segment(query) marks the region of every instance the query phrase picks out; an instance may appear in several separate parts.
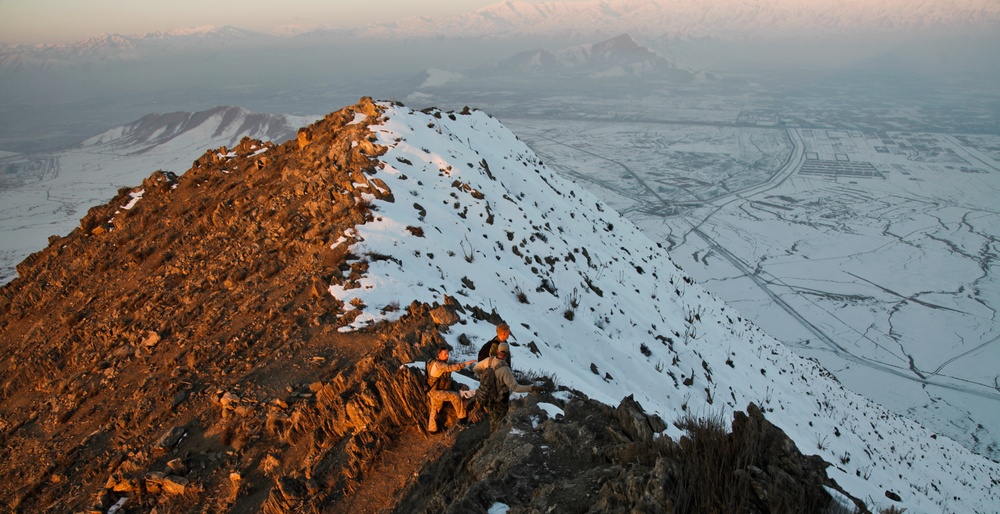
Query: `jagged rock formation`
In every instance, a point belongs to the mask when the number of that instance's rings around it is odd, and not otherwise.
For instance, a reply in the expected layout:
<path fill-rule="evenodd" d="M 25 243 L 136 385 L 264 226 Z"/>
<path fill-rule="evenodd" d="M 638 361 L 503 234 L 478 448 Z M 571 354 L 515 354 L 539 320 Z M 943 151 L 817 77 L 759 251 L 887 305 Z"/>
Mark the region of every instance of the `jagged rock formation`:
<path fill-rule="evenodd" d="M 0 506 L 7 511 L 111 512 L 344 512 L 483 511 L 501 498 L 516 510 L 577 512 L 639 509 L 683 511 L 680 494 L 686 490 L 684 456 L 694 442 L 653 441 L 664 425 L 628 399 L 615 410 L 566 391 L 517 403 L 506 428 L 487 438 L 484 424 L 430 438 L 424 431 L 427 413 L 419 371 L 402 365 L 427 358 L 442 341 L 440 332 L 472 316 L 496 317 L 444 296 L 438 306 L 412 302 L 399 320 L 341 333 L 361 310 L 347 308 L 326 291 L 330 285 L 350 287 L 365 273 L 368 261 L 349 254 L 349 244 L 330 245 L 373 217 L 367 196 L 392 201 L 392 191 L 371 174 L 383 149 L 373 144 L 367 125 L 382 116 L 376 103 L 366 99 L 301 130 L 297 139 L 279 146 L 246 139 L 233 149 L 207 151 L 183 176 L 156 171 L 136 190 L 125 188 L 110 203 L 91 209 L 78 228 L 21 263 L 18 277 L 0 292 L 0 477 L 8 485 L 0 494 Z M 771 513 L 779 503 L 825 505 L 823 462 L 800 455 L 753 407 L 733 425 L 733 441 L 754 441 L 754 458 L 732 466 L 732 478 L 754 510 Z M 564 418 L 545 420 L 539 400 L 565 409 Z M 776 500 L 777 489 L 793 496 Z"/>
<path fill-rule="evenodd" d="M 522 512 L 839 512 L 825 488 L 840 489 L 825 476 L 823 459 L 804 457 L 779 428 L 769 423 L 753 403 L 746 413 L 738 412 L 729 434 L 719 420 L 691 422 L 689 435 L 678 442 L 652 437 L 662 420 L 644 413 L 640 405 L 629 396 L 615 409 L 576 394 L 563 404 L 563 412 L 547 420 L 546 410 L 537 408 L 540 400 L 530 397 L 513 413 L 511 426 L 488 437 L 482 427 L 461 433 L 438 461 L 427 467 L 397 506 L 398 512 L 481 512 L 500 502 L 513 513 Z M 867 512 L 862 502 L 853 499 L 860 512 Z"/>

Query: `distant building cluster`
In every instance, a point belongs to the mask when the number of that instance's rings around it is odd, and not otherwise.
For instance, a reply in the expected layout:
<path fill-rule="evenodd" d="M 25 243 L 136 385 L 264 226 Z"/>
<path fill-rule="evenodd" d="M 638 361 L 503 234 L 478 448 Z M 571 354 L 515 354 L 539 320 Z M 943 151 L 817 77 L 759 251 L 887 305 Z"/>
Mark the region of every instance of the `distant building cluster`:
<path fill-rule="evenodd" d="M 806 159 L 799 170 L 799 174 L 806 175 L 841 176 L 859 178 L 885 178 L 871 162 L 856 162 L 837 160 Z"/>

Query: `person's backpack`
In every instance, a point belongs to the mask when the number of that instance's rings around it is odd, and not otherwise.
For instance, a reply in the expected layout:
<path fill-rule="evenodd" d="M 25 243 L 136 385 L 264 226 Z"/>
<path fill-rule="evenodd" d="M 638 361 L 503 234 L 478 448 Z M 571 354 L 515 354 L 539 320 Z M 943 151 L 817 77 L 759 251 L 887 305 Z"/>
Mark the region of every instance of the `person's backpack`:
<path fill-rule="evenodd" d="M 480 349 L 478 353 L 478 360 L 480 361 L 484 360 L 496 352 L 490 347 L 494 344 L 492 340 L 486 342 Z"/>
<path fill-rule="evenodd" d="M 483 406 L 489 409 L 502 403 L 508 399 L 507 392 L 496 376 L 496 369 L 488 366 L 479 376 L 480 382 L 475 397 L 478 402 Z"/>
<path fill-rule="evenodd" d="M 433 362 L 437 360 L 435 357 L 426 361 L 424 371 L 426 378 L 424 382 L 424 391 L 429 392 L 435 390 L 451 390 L 452 386 L 452 382 L 450 378 L 450 373 L 444 373 L 435 378 L 431 378 L 430 367 Z"/>
<path fill-rule="evenodd" d="M 425 361 L 424 373 L 426 378 L 423 382 L 424 388 L 424 392 L 426 393 L 436 389 L 438 381 L 440 380 L 440 376 L 435 379 L 431 378 L 430 370 L 430 366 L 432 362 L 436 360 L 436 358 L 433 358 Z"/>
<path fill-rule="evenodd" d="M 491 340 L 486 342 L 480 349 L 478 353 L 478 360 L 482 361 L 489 357 L 495 357 L 499 343 L 495 338 Z M 509 367 L 511 365 L 512 360 L 509 353 L 506 360 Z"/>

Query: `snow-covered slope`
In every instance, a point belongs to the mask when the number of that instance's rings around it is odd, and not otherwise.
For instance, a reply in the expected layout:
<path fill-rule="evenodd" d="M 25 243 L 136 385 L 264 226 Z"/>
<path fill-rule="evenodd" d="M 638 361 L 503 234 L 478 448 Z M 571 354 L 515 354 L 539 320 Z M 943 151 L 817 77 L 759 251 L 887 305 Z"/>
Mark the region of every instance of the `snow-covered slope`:
<path fill-rule="evenodd" d="M 671 262 L 665 251 L 602 202 L 550 172 L 527 147 L 495 119 L 477 110 L 469 114 L 417 112 L 391 105 L 380 125 L 371 126 L 379 144 L 389 147 L 375 175 L 393 192 L 393 202 L 372 200 L 376 218 L 329 244 L 351 246 L 351 253 L 370 262 L 367 276 L 354 288 L 332 287 L 330 292 L 348 305 L 361 306 L 352 328 L 401 314 L 391 307 L 413 300 L 440 302 L 445 294 L 503 317 L 513 327 L 515 368 L 554 375 L 557 381 L 613 405 L 629 394 L 669 422 L 688 412 L 706 415 L 743 409 L 753 401 L 807 453 L 816 453 L 832 464 L 827 472 L 844 488 L 876 507 L 898 506 L 910 512 L 994 512 L 1000 503 L 1000 466 L 847 390 L 813 361 L 799 357 L 698 286 Z M 450 335 L 457 355 L 471 354 L 494 333 L 492 324 L 470 320 Z M 480 336 L 466 347 L 458 339 L 458 332 Z M 888 501 L 886 492 L 899 494 L 901 502 Z"/>
<path fill-rule="evenodd" d="M 281 142 L 295 137 L 297 129 L 319 118 L 254 113 L 237 107 L 219 107 L 196 113 L 183 112 L 148 115 L 130 124 L 112 129 L 88 139 L 76 147 L 52 156 L 7 156 L 3 161 L 44 162 L 47 170 L 39 179 L 10 189 L 0 189 L 0 284 L 14 278 L 14 266 L 30 254 L 44 248 L 50 235 L 71 232 L 90 206 L 101 204 L 115 195 L 120 187 L 137 185 L 153 171 L 160 169 L 180 173 L 188 169 L 193 161 L 208 149 L 235 145 L 244 137 Z"/>

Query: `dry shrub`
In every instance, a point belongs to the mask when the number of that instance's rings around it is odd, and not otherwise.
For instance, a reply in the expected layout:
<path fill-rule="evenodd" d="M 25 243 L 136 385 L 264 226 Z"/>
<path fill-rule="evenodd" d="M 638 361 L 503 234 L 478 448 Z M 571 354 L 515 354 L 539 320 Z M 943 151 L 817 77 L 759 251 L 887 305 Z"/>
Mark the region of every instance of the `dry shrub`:
<path fill-rule="evenodd" d="M 203 490 L 199 487 L 192 485 L 186 487 L 184 493 L 179 495 L 173 496 L 161 494 L 156 504 L 155 511 L 159 513 L 168 514 L 180 514 L 184 513 L 197 512 L 200 505 L 204 503 Z"/>
<path fill-rule="evenodd" d="M 680 465 L 680 472 L 675 484 L 676 513 L 742 513 L 755 511 L 761 507 L 771 514 L 809 512 L 831 514 L 843 512 L 850 512 L 836 502 L 815 506 L 816 498 L 801 498 L 794 506 L 780 503 L 788 498 L 777 491 L 770 491 L 765 505 L 756 505 L 756 495 L 751 485 L 750 468 L 762 466 L 765 449 L 760 440 L 761 434 L 754 430 L 743 430 L 738 433 L 730 433 L 722 412 L 699 417 L 689 413 L 677 422 L 677 426 L 687 432 L 677 445 L 668 445 L 666 453 Z"/>
<path fill-rule="evenodd" d="M 719 413 L 698 418 L 689 413 L 676 424 L 689 434 L 681 438 L 679 445 L 673 447 L 674 456 L 683 471 L 677 479 L 677 512 L 724 513 L 749 512 L 753 495 L 748 475 L 736 472 L 753 464 L 757 448 L 756 441 L 741 441 L 729 435 L 723 415 Z"/>
<path fill-rule="evenodd" d="M 252 434 L 247 418 L 243 417 L 232 417 L 221 422 L 222 424 L 218 431 L 219 441 L 223 444 L 231 447 L 237 451 L 242 450 L 246 444 L 250 441 Z"/>

